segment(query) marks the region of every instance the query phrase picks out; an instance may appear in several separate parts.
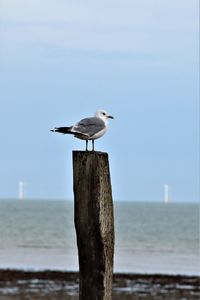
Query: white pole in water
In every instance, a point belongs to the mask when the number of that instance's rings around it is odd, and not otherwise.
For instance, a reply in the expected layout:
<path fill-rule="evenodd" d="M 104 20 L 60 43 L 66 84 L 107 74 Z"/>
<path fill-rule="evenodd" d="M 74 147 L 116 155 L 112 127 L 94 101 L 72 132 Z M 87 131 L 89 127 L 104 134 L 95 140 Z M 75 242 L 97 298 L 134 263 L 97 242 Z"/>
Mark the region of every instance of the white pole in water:
<path fill-rule="evenodd" d="M 24 183 L 21 181 L 19 181 L 19 199 L 22 200 L 24 199 Z"/>
<path fill-rule="evenodd" d="M 164 187 L 164 201 L 165 203 L 169 203 L 170 202 L 169 193 L 169 185 L 165 184 Z"/>

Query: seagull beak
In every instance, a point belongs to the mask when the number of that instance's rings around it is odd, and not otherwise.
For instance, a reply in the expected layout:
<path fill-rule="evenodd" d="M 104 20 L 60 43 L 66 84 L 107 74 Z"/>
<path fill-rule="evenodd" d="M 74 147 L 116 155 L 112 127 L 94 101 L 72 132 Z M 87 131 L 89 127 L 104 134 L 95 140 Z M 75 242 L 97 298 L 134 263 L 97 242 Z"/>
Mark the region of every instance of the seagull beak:
<path fill-rule="evenodd" d="M 113 119 L 114 119 L 114 117 L 109 115 L 108 118 Z"/>

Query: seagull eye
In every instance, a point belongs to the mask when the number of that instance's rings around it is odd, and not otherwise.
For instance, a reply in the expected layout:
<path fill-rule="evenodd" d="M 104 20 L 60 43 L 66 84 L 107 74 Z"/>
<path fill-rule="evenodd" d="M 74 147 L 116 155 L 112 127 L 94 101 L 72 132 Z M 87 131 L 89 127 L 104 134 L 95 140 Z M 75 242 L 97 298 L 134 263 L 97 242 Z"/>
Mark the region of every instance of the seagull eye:
<path fill-rule="evenodd" d="M 104 115 L 106 115 L 106 113 L 104 112 L 101 113 Z"/>

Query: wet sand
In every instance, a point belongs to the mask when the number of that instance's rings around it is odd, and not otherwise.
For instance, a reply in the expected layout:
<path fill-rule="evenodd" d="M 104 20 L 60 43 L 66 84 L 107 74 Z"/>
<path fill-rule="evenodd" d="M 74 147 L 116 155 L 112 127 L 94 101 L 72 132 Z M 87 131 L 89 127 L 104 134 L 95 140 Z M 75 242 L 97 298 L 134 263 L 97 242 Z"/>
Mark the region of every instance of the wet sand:
<path fill-rule="evenodd" d="M 34 271 L 0 270 L 0 300 L 71 300 L 78 300 L 78 293 L 79 281 L 77 272 L 45 271 Z M 113 283 L 113 300 L 139 300 L 137 299 L 150 300 L 192 300 L 200 299 L 200 290 L 199 288 L 200 278 L 196 276 L 184 276 L 162 275 L 123 274 L 117 273 L 119 274 L 114 274 Z"/>

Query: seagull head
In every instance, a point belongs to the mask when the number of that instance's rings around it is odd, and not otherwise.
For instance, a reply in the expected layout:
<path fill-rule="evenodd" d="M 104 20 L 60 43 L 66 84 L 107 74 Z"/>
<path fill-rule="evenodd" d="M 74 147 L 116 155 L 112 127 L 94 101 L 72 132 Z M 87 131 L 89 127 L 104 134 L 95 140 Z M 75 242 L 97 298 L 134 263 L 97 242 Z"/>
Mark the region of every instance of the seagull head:
<path fill-rule="evenodd" d="M 98 110 L 95 114 L 95 117 L 101 118 L 102 120 L 107 121 L 110 117 L 110 119 L 114 119 L 114 117 L 108 114 L 106 111 L 102 110 Z"/>

